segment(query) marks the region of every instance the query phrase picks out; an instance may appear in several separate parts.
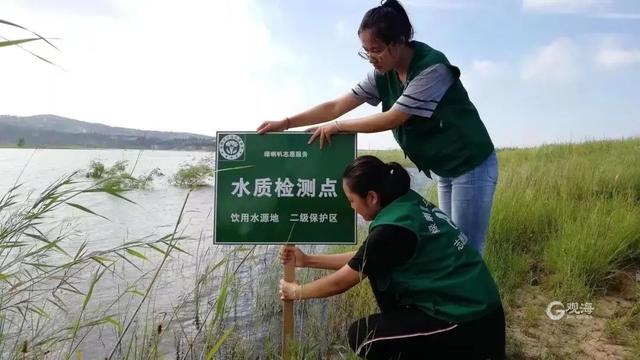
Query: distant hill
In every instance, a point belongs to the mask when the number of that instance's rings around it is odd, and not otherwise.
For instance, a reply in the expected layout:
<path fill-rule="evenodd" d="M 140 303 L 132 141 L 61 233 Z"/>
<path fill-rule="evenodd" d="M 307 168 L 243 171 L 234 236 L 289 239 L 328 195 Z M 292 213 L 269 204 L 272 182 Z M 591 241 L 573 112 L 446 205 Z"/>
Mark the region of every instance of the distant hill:
<path fill-rule="evenodd" d="M 23 117 L 4 115 L 0 115 L 0 145 L 16 145 L 20 143 L 27 147 L 70 147 L 93 148 L 131 148 L 154 149 L 193 150 L 211 150 L 215 148 L 215 138 L 198 134 L 174 132 L 149 131 L 118 127 L 113 127 L 102 124 L 81 121 L 54 115 L 39 115 Z"/>

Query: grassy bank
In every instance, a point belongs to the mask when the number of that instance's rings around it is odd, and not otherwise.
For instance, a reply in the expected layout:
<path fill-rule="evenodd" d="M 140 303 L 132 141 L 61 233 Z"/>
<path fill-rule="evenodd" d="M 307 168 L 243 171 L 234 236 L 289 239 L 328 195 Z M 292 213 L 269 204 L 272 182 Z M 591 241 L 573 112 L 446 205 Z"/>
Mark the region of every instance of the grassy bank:
<path fill-rule="evenodd" d="M 636 282 L 640 250 L 640 138 L 616 141 L 601 141 L 578 144 L 550 145 L 527 149 L 514 149 L 498 151 L 500 174 L 486 247 L 485 257 L 501 290 L 509 322 L 509 351 L 512 358 L 583 358 L 595 355 L 582 345 L 592 336 L 604 346 L 617 346 L 619 357 L 640 358 L 640 308 L 640 282 Z M 569 319 L 555 323 L 544 316 L 546 305 L 554 300 L 566 303 L 592 303 L 595 309 L 591 321 L 586 320 L 577 327 L 583 329 L 594 328 L 594 334 L 586 335 L 579 331 L 569 332 L 567 327 L 576 327 Z M 344 331 L 347 323 L 375 308 L 374 300 L 363 283 L 353 294 L 343 295 L 337 306 L 335 323 Z M 396 161 L 409 165 L 400 151 L 369 151 L 386 161 Z M 561 343 L 551 340 L 551 336 L 562 337 Z M 531 344 L 537 349 L 522 349 Z M 529 328 L 542 329 L 537 333 Z"/>
<path fill-rule="evenodd" d="M 69 176 L 29 201 L 19 196 L 19 187 L 0 197 L 0 323 L 0 358 L 85 358 L 93 354 L 81 351 L 94 338 L 119 341 L 104 355 L 116 359 L 178 358 L 183 359 L 279 359 L 280 303 L 275 289 L 282 272 L 273 247 L 265 259 L 253 260 L 253 249 L 227 249 L 223 257 L 211 255 L 226 248 L 210 247 L 205 241 L 192 253 L 186 254 L 182 248 L 184 227 L 182 212 L 176 214 L 176 222 L 162 237 L 140 241 L 127 241 L 117 247 L 88 252 L 84 243 L 78 249 L 65 234 L 47 233 L 41 225 L 57 207 L 71 206 L 86 213 L 91 210 L 79 206 L 75 198 L 99 192 L 118 197 L 119 193 L 105 189 L 103 181 L 78 183 Z M 486 248 L 486 258 L 503 296 L 508 325 L 508 352 L 511 359 L 561 359 L 640 358 L 640 157 L 640 138 L 499 151 L 500 175 Z M 302 302 L 296 305 L 297 359 L 357 359 L 346 344 L 346 332 L 352 321 L 378 310 L 366 279 L 362 284 L 338 297 Z M 153 304 L 160 296 L 156 284 L 163 274 L 176 270 L 167 263 L 177 256 L 197 256 L 192 287 L 168 313 L 159 314 Z M 595 310 L 591 319 L 552 321 L 544 315 L 547 304 L 555 300 L 570 303 L 592 303 Z M 113 303 L 92 307 L 99 299 L 92 295 L 113 285 L 108 278 L 121 277 L 126 271 L 140 274 L 120 288 Z M 255 312 L 249 319 L 235 316 L 235 308 L 246 298 L 255 299 Z M 410 166 L 400 151 L 377 151 L 372 154 Z M 298 271 L 297 278 L 305 283 L 328 272 L 307 269 Z M 265 343 L 254 343 L 243 324 L 248 321 L 255 323 L 255 334 L 265 334 Z M 332 251 L 348 251 L 355 247 L 334 247 Z M 252 269 L 256 271 L 240 277 L 235 274 Z M 365 229 L 359 229 L 360 242 L 366 236 Z M 67 321 L 59 322 L 56 314 L 63 314 Z"/>
<path fill-rule="evenodd" d="M 486 248 L 486 257 L 506 298 L 523 284 L 542 285 L 564 300 L 578 297 L 585 298 L 606 291 L 610 284 L 610 275 L 625 268 L 640 256 L 640 165 L 640 138 L 622 141 L 604 141 L 565 145 L 550 145 L 529 149 L 513 149 L 498 152 L 500 172 Z M 387 161 L 400 161 L 405 165 L 409 164 L 400 151 L 367 151 Z"/>

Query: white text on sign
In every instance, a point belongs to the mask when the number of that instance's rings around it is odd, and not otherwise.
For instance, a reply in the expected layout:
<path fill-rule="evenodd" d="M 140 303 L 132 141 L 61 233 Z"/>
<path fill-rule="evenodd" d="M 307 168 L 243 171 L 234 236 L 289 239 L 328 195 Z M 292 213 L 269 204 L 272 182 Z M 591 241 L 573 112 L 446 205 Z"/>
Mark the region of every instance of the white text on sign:
<path fill-rule="evenodd" d="M 232 223 L 280 223 L 280 216 L 276 213 L 231 213 L 230 218 Z M 311 223 L 336 223 L 338 222 L 336 213 L 296 213 L 290 215 L 289 222 Z"/>
<path fill-rule="evenodd" d="M 292 197 L 308 197 L 331 198 L 337 197 L 336 188 L 337 180 L 333 179 L 325 178 L 324 183 L 320 184 L 319 192 L 316 186 L 316 179 L 302 179 L 298 178 L 295 185 L 287 176 L 283 179 L 278 177 L 274 182 L 271 178 L 259 178 L 254 180 L 252 191 L 251 190 L 251 182 L 241 178 L 231 184 L 233 188 L 231 194 L 239 198 L 244 196 L 263 197 L 275 197 L 279 198 Z"/>

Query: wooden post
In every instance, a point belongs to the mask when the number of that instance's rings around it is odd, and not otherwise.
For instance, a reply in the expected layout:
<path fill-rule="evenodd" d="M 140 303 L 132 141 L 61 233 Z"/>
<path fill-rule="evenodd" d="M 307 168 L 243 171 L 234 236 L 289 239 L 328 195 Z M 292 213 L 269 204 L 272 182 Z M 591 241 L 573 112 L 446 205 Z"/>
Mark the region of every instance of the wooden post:
<path fill-rule="evenodd" d="M 293 341 L 294 319 L 293 306 L 294 300 L 285 300 L 283 303 L 283 322 L 282 345 L 282 358 L 285 360 L 291 360 L 292 358 L 291 349 Z M 295 256 L 292 260 L 284 264 L 284 280 L 288 282 L 295 282 Z M 288 247 L 294 247 L 294 245 L 285 245 Z"/>

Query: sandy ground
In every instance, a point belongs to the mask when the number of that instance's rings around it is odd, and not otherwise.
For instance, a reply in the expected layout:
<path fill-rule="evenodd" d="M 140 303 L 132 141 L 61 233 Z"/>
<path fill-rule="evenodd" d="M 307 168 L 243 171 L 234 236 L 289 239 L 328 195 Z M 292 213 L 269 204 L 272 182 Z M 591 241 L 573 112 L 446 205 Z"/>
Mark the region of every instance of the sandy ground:
<path fill-rule="evenodd" d="M 551 296 L 543 293 L 538 287 L 530 287 L 520 290 L 513 304 L 508 307 L 507 329 L 508 359 L 636 359 L 638 352 L 631 347 L 629 338 L 640 339 L 640 328 L 632 326 L 616 332 L 611 330 L 611 321 L 620 322 L 640 300 L 640 282 L 636 282 L 635 271 L 619 274 L 614 281 L 614 286 L 606 296 L 598 297 L 593 301 L 594 310 L 590 318 L 565 317 L 556 321 L 550 319 L 545 312 Z"/>

